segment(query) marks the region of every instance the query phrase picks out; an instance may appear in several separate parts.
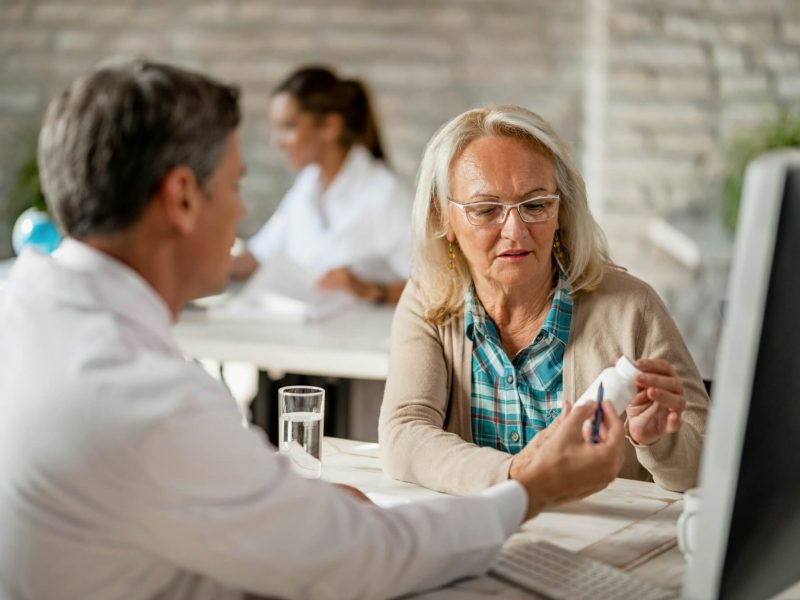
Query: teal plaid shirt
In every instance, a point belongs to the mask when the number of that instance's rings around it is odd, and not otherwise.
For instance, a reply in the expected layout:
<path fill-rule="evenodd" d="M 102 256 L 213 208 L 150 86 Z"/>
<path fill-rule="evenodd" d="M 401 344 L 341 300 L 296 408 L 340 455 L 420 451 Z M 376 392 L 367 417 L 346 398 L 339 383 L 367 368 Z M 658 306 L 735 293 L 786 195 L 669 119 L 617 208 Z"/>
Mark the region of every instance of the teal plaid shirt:
<path fill-rule="evenodd" d="M 539 333 L 529 346 L 523 348 L 511 361 L 502 347 L 496 325 L 490 321 L 471 284 L 465 296 L 465 334 L 473 342 L 472 369 L 471 418 L 473 439 L 476 444 L 516 454 L 541 430 L 551 424 L 561 411 L 563 392 L 563 359 L 571 325 L 573 304 L 569 288 L 560 274 L 550 310 Z"/>

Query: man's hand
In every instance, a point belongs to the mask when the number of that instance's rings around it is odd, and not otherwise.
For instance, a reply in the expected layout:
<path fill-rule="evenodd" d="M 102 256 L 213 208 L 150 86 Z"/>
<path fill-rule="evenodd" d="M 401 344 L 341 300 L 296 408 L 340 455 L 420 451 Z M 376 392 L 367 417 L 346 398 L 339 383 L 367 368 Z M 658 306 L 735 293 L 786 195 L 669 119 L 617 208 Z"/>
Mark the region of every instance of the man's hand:
<path fill-rule="evenodd" d="M 542 446 L 560 427 L 571 411 L 572 405 L 565 401 L 562 410 L 556 419 L 548 426 L 544 429 L 538 432 L 530 442 L 518 453 L 513 457 L 509 471 L 509 479 L 519 479 L 518 475 L 523 474 L 530 466 Z"/>
<path fill-rule="evenodd" d="M 596 408 L 594 402 L 569 409 L 555 429 L 526 456 L 509 475 L 518 481 L 527 489 L 529 500 L 527 518 L 531 518 L 547 507 L 587 496 L 603 489 L 617 476 L 624 462 L 624 437 L 623 425 L 610 402 L 604 401 L 603 406 L 603 422 L 599 444 L 591 444 L 586 438 L 583 431 L 584 422 L 592 419 Z"/>
<path fill-rule="evenodd" d="M 344 484 L 334 484 L 335 486 L 353 496 L 358 500 L 363 502 L 372 503 L 368 496 L 358 489 L 352 486 Z"/>

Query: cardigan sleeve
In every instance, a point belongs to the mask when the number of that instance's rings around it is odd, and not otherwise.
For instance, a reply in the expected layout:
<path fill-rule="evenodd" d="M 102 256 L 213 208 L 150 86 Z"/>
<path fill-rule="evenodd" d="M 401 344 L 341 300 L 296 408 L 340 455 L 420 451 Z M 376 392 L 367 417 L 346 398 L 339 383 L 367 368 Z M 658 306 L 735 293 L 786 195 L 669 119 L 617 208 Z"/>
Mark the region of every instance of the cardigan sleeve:
<path fill-rule="evenodd" d="M 681 335 L 663 303 L 654 291 L 647 285 L 647 292 L 636 338 L 637 356 L 643 358 L 663 358 L 671 363 L 682 381 L 687 404 L 683 414 L 683 423 L 678 432 L 667 436 L 650 446 L 634 445 L 638 461 L 653 476 L 653 480 L 663 488 L 676 491 L 683 491 L 697 485 L 699 466 L 707 416 L 709 400 L 699 372 Z"/>
<path fill-rule="evenodd" d="M 455 382 L 453 373 L 462 371 L 457 366 L 462 359 L 460 353 L 454 353 L 452 340 L 446 334 L 447 327 L 437 327 L 426 322 L 423 317 L 423 308 L 413 283 L 409 282 L 398 304 L 392 329 L 389 372 L 379 422 L 380 455 L 384 472 L 394 478 L 418 484 L 442 492 L 460 494 L 483 489 L 507 479 L 511 455 L 491 448 L 481 447 L 465 440 L 470 434 L 462 429 L 469 427 L 469 420 L 455 416 L 451 405 L 464 382 Z"/>

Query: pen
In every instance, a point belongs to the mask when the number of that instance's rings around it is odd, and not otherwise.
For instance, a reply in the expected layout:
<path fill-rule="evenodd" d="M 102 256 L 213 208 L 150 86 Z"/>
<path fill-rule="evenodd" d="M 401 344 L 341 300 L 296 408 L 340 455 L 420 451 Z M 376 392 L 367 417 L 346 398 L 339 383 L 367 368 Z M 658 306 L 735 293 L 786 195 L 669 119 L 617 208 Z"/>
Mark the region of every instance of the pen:
<path fill-rule="evenodd" d="M 597 402 L 594 423 L 593 423 L 591 440 L 592 444 L 597 444 L 599 441 L 600 426 L 602 421 L 603 415 L 602 404 L 604 392 L 602 380 L 597 391 Z"/>

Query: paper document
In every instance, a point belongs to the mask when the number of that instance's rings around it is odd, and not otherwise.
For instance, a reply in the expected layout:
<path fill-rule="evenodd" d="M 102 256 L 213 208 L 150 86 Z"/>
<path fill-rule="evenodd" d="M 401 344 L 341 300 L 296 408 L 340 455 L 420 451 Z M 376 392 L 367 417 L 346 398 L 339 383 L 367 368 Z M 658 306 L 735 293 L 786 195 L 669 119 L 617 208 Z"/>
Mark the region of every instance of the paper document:
<path fill-rule="evenodd" d="M 221 306 L 210 309 L 215 315 L 231 317 L 275 319 L 283 321 L 302 322 L 325 318 L 353 305 L 358 301 L 352 296 L 344 292 L 322 290 L 317 286 L 318 274 L 283 255 L 279 255 L 272 258 L 260 267 L 247 282 L 240 291 Z"/>

